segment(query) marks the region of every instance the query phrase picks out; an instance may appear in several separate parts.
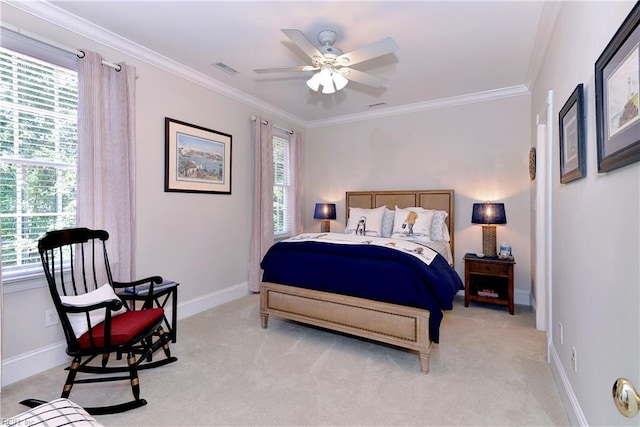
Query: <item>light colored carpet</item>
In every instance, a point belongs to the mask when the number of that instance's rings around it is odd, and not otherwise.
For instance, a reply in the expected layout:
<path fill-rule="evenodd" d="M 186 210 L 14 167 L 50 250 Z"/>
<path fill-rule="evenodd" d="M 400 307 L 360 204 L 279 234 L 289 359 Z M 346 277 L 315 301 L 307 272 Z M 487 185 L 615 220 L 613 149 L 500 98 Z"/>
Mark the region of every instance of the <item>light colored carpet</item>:
<path fill-rule="evenodd" d="M 548 365 L 545 360 L 545 334 L 534 329 L 533 315 L 528 307 L 518 306 L 513 317 L 505 308 L 473 304 L 467 309 L 457 297 L 454 310 L 446 313 L 441 329 L 441 343 L 433 346 L 429 374 L 422 374 L 416 353 L 270 317 L 268 329 L 261 329 L 258 309 L 259 295 L 250 295 L 181 321 L 178 327 L 178 342 L 171 346 L 179 362 L 140 373 L 141 397 L 149 401 L 148 405 L 125 413 L 95 417 L 106 426 L 210 426 L 233 425 L 296 426 L 405 426 L 483 425 L 492 426 L 522 425 L 535 426 L 569 425 Z M 62 368 L 55 368 L 2 389 L 2 417 L 9 417 L 27 409 L 18 402 L 31 397 L 47 400 L 58 398 L 67 374 Z M 69 399 L 84 406 L 113 403 L 130 399 L 130 390 L 126 382 L 74 386 Z"/>

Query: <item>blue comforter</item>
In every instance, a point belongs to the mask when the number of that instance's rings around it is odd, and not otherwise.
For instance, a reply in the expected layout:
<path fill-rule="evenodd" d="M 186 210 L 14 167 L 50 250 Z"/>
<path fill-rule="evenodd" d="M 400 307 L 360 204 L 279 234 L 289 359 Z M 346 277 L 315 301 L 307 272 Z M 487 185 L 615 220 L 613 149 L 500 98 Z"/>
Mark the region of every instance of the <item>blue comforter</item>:
<path fill-rule="evenodd" d="M 274 244 L 268 251 L 262 261 L 261 266 L 264 271 L 263 281 L 358 297 L 401 305 L 426 309 L 430 311 L 430 337 L 433 342 L 439 343 L 439 327 L 443 317 L 443 310 L 452 310 L 454 297 L 459 290 L 464 288 L 460 279 L 455 271 L 441 255 L 436 255 L 429 265 L 409 254 L 387 247 L 363 244 L 359 245 L 344 245 L 312 241 L 302 241 L 296 242 L 286 241 Z"/>

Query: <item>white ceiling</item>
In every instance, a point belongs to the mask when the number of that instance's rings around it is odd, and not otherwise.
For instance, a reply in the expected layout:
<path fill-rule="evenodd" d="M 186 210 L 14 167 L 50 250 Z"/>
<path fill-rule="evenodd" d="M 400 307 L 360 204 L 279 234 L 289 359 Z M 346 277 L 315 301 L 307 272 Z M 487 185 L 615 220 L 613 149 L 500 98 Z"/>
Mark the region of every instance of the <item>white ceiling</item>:
<path fill-rule="evenodd" d="M 392 1 L 354 2 L 320 1 L 65 1 L 49 2 L 64 10 L 187 67 L 262 103 L 266 103 L 298 120 L 308 123 L 327 121 L 343 116 L 360 116 L 387 109 L 408 108 L 412 105 L 441 101 L 446 99 L 520 88 L 526 90 L 535 71 L 536 52 L 540 47 L 538 28 L 544 28 L 544 1 L 418 1 L 406 2 Z M 313 92 L 304 84 L 312 73 L 255 74 L 254 68 L 306 65 L 310 60 L 282 33 L 280 29 L 299 29 L 315 44 L 319 30 L 332 29 L 339 35 L 335 45 L 345 53 L 386 37 L 392 37 L 400 48 L 395 53 L 358 64 L 354 68 L 388 79 L 384 88 L 375 89 L 351 81 L 344 90 L 331 95 Z M 231 77 L 211 64 L 222 62 L 240 72 Z M 369 105 L 383 103 L 375 108 Z"/>

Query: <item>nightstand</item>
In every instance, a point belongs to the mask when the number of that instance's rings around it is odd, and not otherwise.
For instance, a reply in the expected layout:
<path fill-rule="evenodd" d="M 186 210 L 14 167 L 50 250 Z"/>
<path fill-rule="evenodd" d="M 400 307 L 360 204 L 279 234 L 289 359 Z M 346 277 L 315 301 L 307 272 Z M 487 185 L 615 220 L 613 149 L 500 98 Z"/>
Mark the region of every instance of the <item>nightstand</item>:
<path fill-rule="evenodd" d="M 497 257 L 479 257 L 472 253 L 467 253 L 464 258 L 465 268 L 465 307 L 468 307 L 470 301 L 489 303 L 507 306 L 511 315 L 514 315 L 514 270 L 515 260 L 511 259 L 500 259 Z"/>

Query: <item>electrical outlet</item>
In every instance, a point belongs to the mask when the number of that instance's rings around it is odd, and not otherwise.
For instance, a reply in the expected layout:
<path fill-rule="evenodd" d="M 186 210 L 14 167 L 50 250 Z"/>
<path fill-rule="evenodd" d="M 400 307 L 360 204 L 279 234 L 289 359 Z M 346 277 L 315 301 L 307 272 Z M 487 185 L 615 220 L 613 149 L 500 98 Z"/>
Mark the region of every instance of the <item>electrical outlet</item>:
<path fill-rule="evenodd" d="M 571 359 L 573 366 L 574 372 L 578 373 L 577 372 L 577 352 L 574 346 L 571 349 Z"/>
<path fill-rule="evenodd" d="M 58 317 L 55 309 L 45 310 L 45 327 L 50 327 L 58 323 Z"/>
<path fill-rule="evenodd" d="M 559 340 L 561 345 L 564 344 L 564 339 L 563 326 L 562 322 L 559 322 Z"/>

